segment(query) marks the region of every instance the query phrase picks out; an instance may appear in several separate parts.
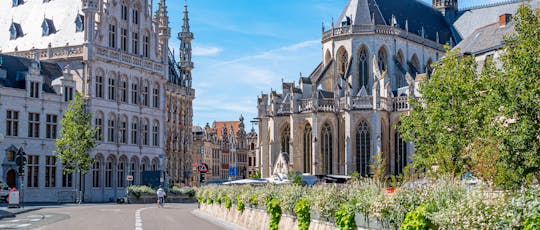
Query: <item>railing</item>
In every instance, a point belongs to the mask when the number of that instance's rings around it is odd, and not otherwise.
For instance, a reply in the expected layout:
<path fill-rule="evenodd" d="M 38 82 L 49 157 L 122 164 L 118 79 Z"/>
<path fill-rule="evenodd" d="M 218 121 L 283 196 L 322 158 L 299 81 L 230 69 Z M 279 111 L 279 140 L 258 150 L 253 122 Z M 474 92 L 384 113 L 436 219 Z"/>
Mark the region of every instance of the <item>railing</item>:
<path fill-rule="evenodd" d="M 335 107 L 334 99 L 321 99 L 320 101 L 319 99 L 318 110 L 318 111 L 325 112 L 333 112 Z"/>
<path fill-rule="evenodd" d="M 396 36 L 416 42 L 439 50 L 444 50 L 443 45 L 436 42 L 420 36 L 413 33 L 408 32 L 400 28 L 391 26 L 383 25 L 353 25 L 347 26 L 334 28 L 327 31 L 323 32 L 322 38 L 323 42 L 335 36 L 358 34 L 372 33 L 377 34 L 382 34 Z"/>
<path fill-rule="evenodd" d="M 368 96 L 364 97 L 351 97 L 351 109 L 356 110 L 368 110 L 373 109 L 373 101 L 372 96 Z"/>
<path fill-rule="evenodd" d="M 291 114 L 290 103 L 286 103 L 282 104 L 278 104 L 277 107 L 278 108 L 276 113 L 278 116 L 281 115 L 287 115 Z"/>
<path fill-rule="evenodd" d="M 32 59 L 36 56 L 40 59 L 63 59 L 75 57 L 81 57 L 83 53 L 83 48 L 80 44 L 79 46 L 71 46 L 59 47 L 43 49 L 36 49 L 25 51 L 20 51 L 8 53 L 8 54 L 25 58 Z"/>
<path fill-rule="evenodd" d="M 312 99 L 300 99 L 299 102 L 299 112 L 313 111 L 313 106 Z"/>
<path fill-rule="evenodd" d="M 405 111 L 409 110 L 409 101 L 408 97 L 404 96 L 400 96 L 402 97 L 397 97 L 393 99 L 393 107 L 394 111 Z"/>
<path fill-rule="evenodd" d="M 141 67 L 150 71 L 160 72 L 164 71 L 164 66 L 163 64 L 148 60 L 145 60 L 140 57 L 129 54 L 122 53 L 118 51 L 104 47 L 100 46 L 96 46 L 96 53 L 98 57 L 108 60 L 113 61 L 120 62 L 128 65 L 137 67 Z"/>

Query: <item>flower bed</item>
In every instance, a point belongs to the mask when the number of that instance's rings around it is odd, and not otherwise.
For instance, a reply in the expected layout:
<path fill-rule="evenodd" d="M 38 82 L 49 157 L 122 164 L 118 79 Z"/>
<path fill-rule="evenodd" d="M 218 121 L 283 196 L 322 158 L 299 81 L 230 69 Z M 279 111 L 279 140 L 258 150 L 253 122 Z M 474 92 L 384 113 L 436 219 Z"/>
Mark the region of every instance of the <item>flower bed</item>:
<path fill-rule="evenodd" d="M 235 187 L 211 185 L 197 189 L 197 198 L 200 204 L 223 206 L 228 209 L 240 212 L 247 208 L 265 210 L 268 214 L 268 227 L 275 229 L 282 215 L 295 217 L 299 229 L 307 229 L 313 221 L 334 223 L 340 229 L 368 228 L 373 229 L 455 229 L 537 229 L 540 224 L 540 185 L 531 186 L 518 191 L 492 191 L 480 185 L 472 187 L 451 179 L 441 179 L 426 184 L 412 183 L 397 188 L 392 194 L 387 192 L 385 186 L 373 180 L 365 179 L 342 185 L 319 185 L 312 187 L 303 187 L 296 185 L 269 185 L 261 187 L 243 186 Z"/>
<path fill-rule="evenodd" d="M 138 203 L 136 204 L 145 203 L 143 204 L 152 203 L 156 203 L 157 201 L 156 190 L 150 187 L 146 186 L 140 186 L 134 185 L 136 186 L 129 186 L 126 190 L 126 194 L 128 198 L 129 203 Z M 195 202 L 195 190 L 192 188 L 182 188 L 174 187 L 166 191 L 165 203 L 188 203 Z"/>

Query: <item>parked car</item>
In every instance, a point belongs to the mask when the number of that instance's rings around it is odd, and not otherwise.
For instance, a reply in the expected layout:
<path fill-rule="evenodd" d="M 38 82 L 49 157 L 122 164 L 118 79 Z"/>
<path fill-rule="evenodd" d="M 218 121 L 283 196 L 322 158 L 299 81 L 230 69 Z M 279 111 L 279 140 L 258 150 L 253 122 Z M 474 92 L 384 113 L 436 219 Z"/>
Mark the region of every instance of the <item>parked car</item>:
<path fill-rule="evenodd" d="M 9 188 L 6 183 L 0 181 L 0 202 L 4 202 L 7 203 L 8 195 Z"/>

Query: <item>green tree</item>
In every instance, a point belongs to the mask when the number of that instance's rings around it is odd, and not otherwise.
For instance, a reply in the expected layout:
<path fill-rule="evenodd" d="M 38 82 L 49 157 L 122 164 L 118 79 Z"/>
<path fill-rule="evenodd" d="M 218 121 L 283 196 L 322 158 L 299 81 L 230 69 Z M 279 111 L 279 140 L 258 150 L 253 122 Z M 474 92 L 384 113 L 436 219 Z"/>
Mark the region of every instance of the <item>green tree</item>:
<path fill-rule="evenodd" d="M 61 122 L 61 138 L 56 139 L 57 155 L 65 166 L 62 173 L 69 174 L 75 173 L 76 179 L 77 182 L 77 174 L 85 174 L 90 168 L 93 162 L 93 159 L 88 152 L 96 146 L 97 136 L 97 127 L 93 128 L 91 124 L 91 114 L 85 111 L 85 103 L 83 97 L 77 93 L 74 99 L 70 103 L 69 108 L 66 112 Z M 82 200 L 78 197 L 79 202 Z"/>

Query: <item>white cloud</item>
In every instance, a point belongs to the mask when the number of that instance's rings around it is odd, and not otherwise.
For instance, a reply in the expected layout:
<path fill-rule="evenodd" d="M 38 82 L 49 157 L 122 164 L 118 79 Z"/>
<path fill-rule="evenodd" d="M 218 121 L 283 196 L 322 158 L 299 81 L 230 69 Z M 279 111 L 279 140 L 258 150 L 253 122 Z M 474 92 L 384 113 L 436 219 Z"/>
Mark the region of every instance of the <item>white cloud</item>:
<path fill-rule="evenodd" d="M 219 47 L 211 46 L 205 46 L 196 45 L 193 49 L 193 55 L 196 56 L 213 56 L 217 55 L 223 51 L 223 48 Z"/>

